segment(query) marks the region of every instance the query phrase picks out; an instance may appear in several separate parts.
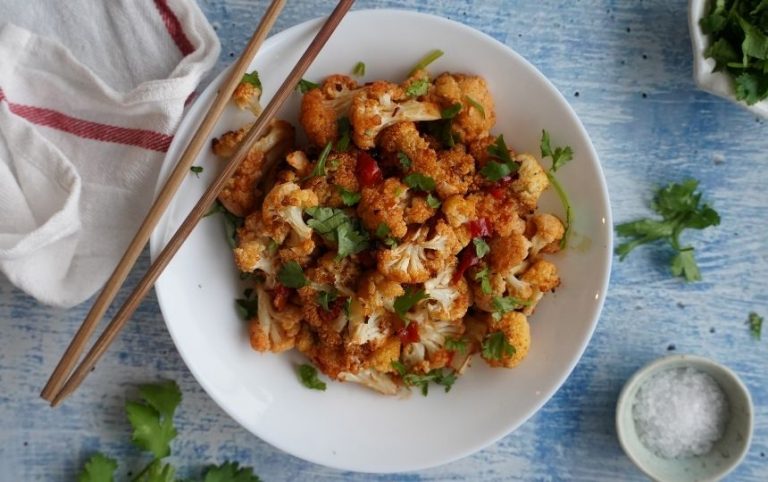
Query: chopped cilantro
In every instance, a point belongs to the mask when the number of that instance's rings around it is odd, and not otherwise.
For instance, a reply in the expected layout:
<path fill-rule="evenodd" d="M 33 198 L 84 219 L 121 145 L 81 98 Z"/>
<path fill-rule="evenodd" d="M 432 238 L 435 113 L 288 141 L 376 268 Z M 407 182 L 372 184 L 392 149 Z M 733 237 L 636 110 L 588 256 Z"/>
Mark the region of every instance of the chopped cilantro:
<path fill-rule="evenodd" d="M 237 236 L 237 229 L 243 225 L 244 218 L 239 217 L 227 210 L 220 201 L 217 200 L 208 212 L 203 217 L 207 217 L 220 212 L 224 218 L 225 232 L 227 236 L 227 241 L 233 249 L 236 246 Z"/>
<path fill-rule="evenodd" d="M 308 285 L 309 283 L 304 274 L 301 266 L 295 261 L 291 260 L 284 264 L 278 273 L 277 278 L 283 285 L 289 288 L 301 288 Z"/>
<path fill-rule="evenodd" d="M 506 144 L 502 134 L 497 137 L 494 143 L 487 147 L 487 153 L 492 157 L 506 164 L 511 164 L 513 161 L 509 153 L 509 150 Z"/>
<path fill-rule="evenodd" d="M 268 254 L 273 255 L 276 253 L 279 247 L 278 243 L 274 240 L 275 239 L 270 238 L 267 246 L 267 250 Z"/>
<path fill-rule="evenodd" d="M 467 340 L 463 338 L 454 339 L 452 338 L 447 338 L 445 341 L 445 349 L 451 351 L 457 352 L 463 354 L 467 353 Z"/>
<path fill-rule="evenodd" d="M 420 301 L 428 297 L 424 289 L 423 288 L 419 289 L 409 286 L 406 289 L 404 294 L 396 298 L 393 304 L 394 311 L 396 312 L 401 319 L 405 319 L 405 314 Z"/>
<path fill-rule="evenodd" d="M 410 169 L 412 162 L 408 156 L 404 153 L 401 151 L 397 153 L 397 157 L 402 167 L 406 170 Z"/>
<path fill-rule="evenodd" d="M 301 364 L 298 368 L 298 373 L 300 381 L 307 388 L 316 390 L 325 391 L 326 389 L 326 383 L 318 379 L 318 373 L 316 368 L 309 364 Z"/>
<path fill-rule="evenodd" d="M 465 100 L 480 113 L 483 119 L 485 119 L 486 118 L 486 114 L 483 106 L 478 102 L 472 98 L 468 96 L 465 96 Z"/>
<path fill-rule="evenodd" d="M 244 74 L 241 82 L 250 84 L 254 86 L 260 90 L 262 90 L 262 84 L 260 80 L 258 72 L 254 69 L 252 72 Z"/>
<path fill-rule="evenodd" d="M 441 119 L 445 120 L 446 119 L 452 119 L 462 110 L 462 106 L 459 102 L 449 107 L 445 108 L 441 111 Z"/>
<path fill-rule="evenodd" d="M 345 206 L 353 206 L 359 202 L 361 198 L 361 193 L 357 192 L 350 191 L 346 189 L 341 186 L 336 186 L 340 196 Z"/>
<path fill-rule="evenodd" d="M 439 199 L 432 194 L 430 192 L 427 196 L 426 201 L 427 205 L 431 208 L 436 209 L 440 207 L 441 203 Z"/>
<path fill-rule="evenodd" d="M 352 254 L 359 253 L 368 247 L 368 235 L 366 231 L 360 227 L 358 222 L 351 219 L 344 210 L 327 207 L 308 208 L 305 212 L 313 218 L 307 221 L 308 225 L 327 241 L 337 245 L 337 257 L 340 259 Z"/>
<path fill-rule="evenodd" d="M 319 156 L 318 160 L 315 165 L 310 175 L 311 177 L 326 176 L 326 163 L 328 156 L 331 151 L 332 147 L 332 143 L 328 142 Z"/>
<path fill-rule="evenodd" d="M 339 139 L 336 144 L 335 150 L 339 152 L 344 152 L 348 151 L 351 139 L 350 137 L 351 127 L 349 119 L 346 117 L 340 117 L 337 121 L 337 127 L 339 135 Z"/>
<path fill-rule="evenodd" d="M 481 168 L 480 173 L 487 179 L 492 182 L 497 182 L 513 174 L 519 170 L 519 164 L 511 158 L 508 148 L 504 140 L 503 135 L 499 135 L 496 139 L 494 143 L 487 147 L 487 153 L 494 159 L 489 161 Z"/>
<path fill-rule="evenodd" d="M 573 214 L 571 205 L 567 194 L 563 187 L 554 174 L 557 170 L 571 160 L 573 156 L 572 150 L 569 145 L 564 148 L 556 147 L 553 151 L 550 144 L 550 137 L 547 131 L 543 129 L 540 145 L 541 155 L 542 159 L 549 156 L 552 160 L 552 167 L 545 173 L 550 183 L 554 188 L 565 210 L 565 231 L 560 241 L 560 249 L 566 248 L 569 235 L 573 220 Z"/>
<path fill-rule="evenodd" d="M 366 69 L 365 63 L 361 61 L 358 61 L 355 65 L 352 71 L 353 76 L 361 77 L 365 75 Z"/>
<path fill-rule="evenodd" d="M 114 479 L 114 473 L 117 468 L 117 461 L 100 453 L 96 453 L 89 458 L 82 471 L 78 477 L 77 482 L 112 482 Z"/>
<path fill-rule="evenodd" d="M 320 85 L 316 83 L 303 79 L 298 82 L 297 89 L 301 94 L 305 94 L 310 91 L 316 88 L 320 87 Z"/>
<path fill-rule="evenodd" d="M 434 190 L 436 185 L 435 180 L 432 178 L 423 174 L 414 172 L 414 173 L 409 174 L 403 178 L 403 182 L 408 186 L 414 189 L 420 190 L 425 192 L 429 192 Z"/>
<path fill-rule="evenodd" d="M 390 229 L 388 225 L 382 222 L 378 225 L 376 230 L 375 233 L 376 237 L 379 238 L 383 239 L 387 237 L 390 232 Z"/>
<path fill-rule="evenodd" d="M 443 369 L 440 368 L 434 369 L 425 374 L 415 373 L 407 373 L 402 377 L 403 381 L 406 386 L 414 386 L 419 387 L 423 396 L 427 396 L 429 383 L 433 382 L 444 387 L 446 393 L 450 391 L 457 378 L 456 374 L 451 370 L 444 371 Z"/>
<path fill-rule="evenodd" d="M 190 167 L 190 171 L 193 173 L 199 178 L 199 174 L 203 172 L 204 168 L 201 166 L 194 166 L 194 165 Z"/>
<path fill-rule="evenodd" d="M 486 267 L 476 273 L 474 277 L 476 281 L 480 281 L 481 285 L 481 289 L 484 294 L 491 294 L 492 290 L 489 275 L 489 271 L 488 267 Z"/>
<path fill-rule="evenodd" d="M 327 312 L 331 311 L 330 308 L 330 304 L 335 301 L 338 297 L 338 293 L 334 291 L 320 291 L 317 295 L 317 301 L 320 306 Z"/>
<path fill-rule="evenodd" d="M 501 361 L 505 356 L 512 356 L 516 352 L 515 347 L 508 342 L 504 333 L 502 332 L 494 332 L 487 335 L 482 342 L 482 356 L 489 360 Z"/>
<path fill-rule="evenodd" d="M 417 71 L 425 68 L 444 54 L 443 50 L 436 49 L 431 51 L 416 63 L 408 75 L 411 76 L 417 72 Z"/>
<path fill-rule="evenodd" d="M 430 84 L 428 79 L 424 78 L 425 79 L 419 79 L 411 83 L 405 90 L 405 94 L 410 97 L 417 97 L 422 96 L 427 94 Z"/>
<path fill-rule="evenodd" d="M 748 318 L 747 323 L 749 327 L 752 337 L 757 340 L 761 340 L 761 332 L 763 321 L 763 317 L 759 316 L 756 312 L 750 312 Z"/>
<path fill-rule="evenodd" d="M 494 308 L 493 318 L 497 320 L 501 319 L 504 314 L 515 310 L 524 306 L 529 306 L 533 303 L 531 301 L 525 300 L 510 296 L 505 297 L 501 296 L 493 297 L 492 304 Z"/>
<path fill-rule="evenodd" d="M 250 320 L 257 316 L 258 308 L 258 298 L 253 296 L 253 289 L 249 288 L 244 290 L 243 294 L 243 298 L 239 298 L 235 300 L 237 310 L 244 320 Z"/>
<path fill-rule="evenodd" d="M 478 258 L 482 258 L 490 252 L 490 248 L 486 241 L 479 237 L 473 238 L 473 243 L 475 248 L 475 252 Z"/>
<path fill-rule="evenodd" d="M 676 253 L 671 262 L 672 275 L 684 277 L 688 282 L 700 280 L 701 276 L 694 257 L 694 250 L 692 246 L 682 247 L 679 237 L 685 229 L 695 229 L 699 230 L 720 224 L 720 218 L 717 212 L 706 203 L 701 204 L 702 193 L 696 191 L 699 182 L 691 179 L 680 183 L 672 183 L 657 191 L 651 206 L 663 219 L 657 220 L 648 218 L 621 224 L 616 227 L 617 235 L 631 239 L 619 245 L 615 251 L 622 260 L 637 246 L 664 239 Z"/>

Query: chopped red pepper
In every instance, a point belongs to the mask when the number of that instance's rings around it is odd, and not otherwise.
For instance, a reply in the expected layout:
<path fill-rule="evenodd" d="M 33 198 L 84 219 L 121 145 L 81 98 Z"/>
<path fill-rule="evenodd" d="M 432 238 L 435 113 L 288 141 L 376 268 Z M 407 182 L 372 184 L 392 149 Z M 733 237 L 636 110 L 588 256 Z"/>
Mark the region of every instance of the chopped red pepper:
<path fill-rule="evenodd" d="M 375 159 L 365 151 L 359 151 L 357 158 L 356 173 L 360 184 L 364 187 L 369 187 L 375 185 L 383 180 L 383 175 Z"/>
<path fill-rule="evenodd" d="M 274 308 L 278 311 L 282 311 L 285 307 L 291 294 L 291 289 L 287 287 L 280 283 L 276 283 L 275 288 L 270 291 L 272 295 L 272 303 Z"/>
<path fill-rule="evenodd" d="M 497 199 L 503 199 L 505 194 L 505 187 L 499 184 L 496 184 L 489 189 L 489 191 L 492 196 Z"/>
<path fill-rule="evenodd" d="M 476 253 L 474 243 L 471 243 L 460 252 L 458 264 L 452 278 L 452 283 L 457 283 L 463 276 L 467 269 L 478 264 L 480 260 Z"/>
<path fill-rule="evenodd" d="M 411 343 L 416 343 L 420 341 L 420 337 L 418 329 L 418 323 L 412 322 L 406 326 L 400 330 L 399 329 L 398 335 L 400 339 L 402 344 Z"/>
<path fill-rule="evenodd" d="M 491 235 L 491 228 L 490 224 L 486 218 L 478 218 L 478 219 L 470 221 L 468 225 L 471 234 L 473 238 L 478 237 L 486 237 Z"/>

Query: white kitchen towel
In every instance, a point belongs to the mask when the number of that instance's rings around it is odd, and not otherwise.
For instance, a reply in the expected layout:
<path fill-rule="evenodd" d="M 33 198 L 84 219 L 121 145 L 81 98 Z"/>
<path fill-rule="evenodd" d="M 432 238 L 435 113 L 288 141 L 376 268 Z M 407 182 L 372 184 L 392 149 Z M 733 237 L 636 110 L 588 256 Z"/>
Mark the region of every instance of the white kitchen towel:
<path fill-rule="evenodd" d="M 160 165 L 188 101 L 203 76 L 216 63 L 220 47 L 215 33 L 194 0 L 16 0 L 0 3 L 0 270 L 12 283 L 44 303 L 66 307 L 81 303 L 97 291 L 105 282 L 136 231 L 150 205 Z"/>

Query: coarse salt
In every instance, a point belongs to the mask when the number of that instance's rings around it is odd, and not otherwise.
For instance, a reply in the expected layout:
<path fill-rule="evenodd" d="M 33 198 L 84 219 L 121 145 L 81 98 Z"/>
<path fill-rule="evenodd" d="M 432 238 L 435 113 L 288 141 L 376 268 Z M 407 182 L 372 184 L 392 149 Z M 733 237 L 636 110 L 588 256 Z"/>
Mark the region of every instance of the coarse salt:
<path fill-rule="evenodd" d="M 675 368 L 660 372 L 644 382 L 637 393 L 633 406 L 633 417 L 639 438 L 646 447 L 661 457 L 668 458 L 688 457 L 707 453 L 722 436 L 729 417 L 728 401 L 717 382 L 708 374 L 693 368 Z"/>

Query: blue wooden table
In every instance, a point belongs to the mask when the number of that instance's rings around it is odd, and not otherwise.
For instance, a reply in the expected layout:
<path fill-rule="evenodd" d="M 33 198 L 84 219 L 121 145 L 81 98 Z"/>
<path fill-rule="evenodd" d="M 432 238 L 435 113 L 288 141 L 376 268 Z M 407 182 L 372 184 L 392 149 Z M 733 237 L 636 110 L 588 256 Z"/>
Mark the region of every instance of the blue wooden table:
<path fill-rule="evenodd" d="M 640 480 L 644 478 L 619 448 L 614 427 L 614 404 L 624 381 L 642 364 L 671 352 L 696 354 L 716 359 L 735 369 L 750 389 L 756 409 L 754 439 L 747 458 L 729 479 L 741 481 L 768 481 L 768 332 L 761 343 L 750 338 L 745 321 L 750 310 L 768 316 L 768 132 L 765 122 L 734 105 L 695 89 L 692 78 L 685 0 L 623 1 L 609 0 L 553 1 L 438 1 L 427 7 L 415 0 L 358 2 L 355 8 L 390 7 L 420 10 L 464 22 L 511 46 L 540 69 L 570 101 L 593 139 L 607 177 L 615 220 L 620 222 L 646 215 L 652 190 L 663 183 L 694 177 L 723 218 L 720 226 L 692 236 L 704 281 L 687 285 L 669 276 L 666 250 L 642 248 L 614 266 L 609 293 L 598 328 L 582 360 L 559 392 L 530 421 L 498 443 L 460 461 L 426 471 L 384 477 L 344 473 L 308 463 L 278 451 L 239 427 L 206 396 L 182 363 L 165 328 L 154 296 L 147 299 L 116 343 L 74 397 L 53 411 L 37 395 L 90 305 L 63 310 L 41 306 L 0 278 L 0 481 L 73 480 L 90 453 L 101 450 L 120 460 L 121 476 L 144 465 L 141 454 L 129 444 L 129 427 L 124 414 L 124 400 L 136 397 L 136 384 L 166 378 L 177 380 L 185 396 L 176 421 L 180 432 L 171 458 L 183 476 L 197 474 L 204 464 L 231 459 L 254 467 L 264 480 Z M 266 1 L 236 0 L 198 0 L 223 41 L 219 71 L 239 53 L 264 10 Z M 330 11 L 329 1 L 291 1 L 275 27 L 279 30 Z M 382 30 L 382 43 L 393 30 Z M 139 268 L 149 264 L 145 253 Z"/>

